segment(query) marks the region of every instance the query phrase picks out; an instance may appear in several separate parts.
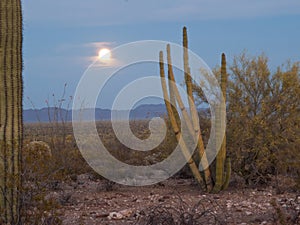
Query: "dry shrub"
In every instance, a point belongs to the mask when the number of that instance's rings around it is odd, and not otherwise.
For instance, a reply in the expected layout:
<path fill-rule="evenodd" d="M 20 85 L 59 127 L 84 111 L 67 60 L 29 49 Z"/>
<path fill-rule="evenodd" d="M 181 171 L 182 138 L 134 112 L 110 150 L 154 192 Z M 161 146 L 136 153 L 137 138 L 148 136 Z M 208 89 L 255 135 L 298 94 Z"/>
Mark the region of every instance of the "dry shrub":
<path fill-rule="evenodd" d="M 23 150 L 23 170 L 22 177 L 23 181 L 22 194 L 22 213 L 23 217 L 22 219 L 24 224 L 54 224 L 49 221 L 55 221 L 55 224 L 59 224 L 59 220 L 56 214 L 56 210 L 59 206 L 55 200 L 51 199 L 46 199 L 45 197 L 48 189 L 53 180 L 50 174 L 53 174 L 52 167 L 52 155 L 51 150 L 48 144 L 44 142 L 37 141 L 26 143 L 26 140 Z"/>
<path fill-rule="evenodd" d="M 226 208 L 219 205 L 217 201 L 207 196 L 200 200 L 195 204 L 191 205 L 184 201 L 182 199 L 179 194 L 175 194 L 176 197 L 171 205 L 162 203 L 158 205 L 149 207 L 144 210 L 142 214 L 147 216 L 141 217 L 137 222 L 137 224 L 146 225 L 150 225 L 154 224 L 161 225 L 187 225 L 210 224 L 227 224 L 226 218 L 227 216 L 226 212 Z"/>
<path fill-rule="evenodd" d="M 65 199 L 58 199 L 54 197 L 49 197 L 48 193 L 62 188 L 61 184 L 70 179 L 72 176 L 90 171 L 76 146 L 75 140 L 71 134 L 67 134 L 60 137 L 54 136 L 47 134 L 47 129 L 43 130 L 46 126 L 45 124 L 29 124 L 25 126 L 25 135 L 22 161 L 23 159 L 22 178 L 23 182 L 22 199 L 22 219 L 24 224 L 50 224 L 61 224 L 59 217 L 59 209 Z M 36 139 L 44 141 L 31 141 Z"/>

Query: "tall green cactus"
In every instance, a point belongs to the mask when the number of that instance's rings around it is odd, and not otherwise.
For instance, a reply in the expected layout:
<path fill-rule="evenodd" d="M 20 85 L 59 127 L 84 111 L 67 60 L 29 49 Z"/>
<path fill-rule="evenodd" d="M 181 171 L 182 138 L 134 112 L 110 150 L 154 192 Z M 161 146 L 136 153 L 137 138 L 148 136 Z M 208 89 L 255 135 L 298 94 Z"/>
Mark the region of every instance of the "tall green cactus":
<path fill-rule="evenodd" d="M 227 188 L 229 184 L 231 173 L 231 160 L 228 156 L 226 159 L 226 143 L 227 139 L 226 136 L 226 132 L 225 132 L 221 148 L 220 152 L 221 151 L 223 163 L 225 159 L 225 177 L 223 174 L 223 183 L 222 190 L 227 189 Z M 228 76 L 226 68 L 226 57 L 224 53 L 222 54 L 221 67 L 221 89 L 222 91 L 225 104 L 226 104 L 226 100 L 227 84 Z"/>
<path fill-rule="evenodd" d="M 0 0 L 0 22 L 1 26 L 0 41 L 0 124 L 0 224 L 10 224 L 14 225 L 20 223 L 20 205 L 21 169 L 22 125 L 22 96 L 23 92 L 22 73 L 22 13 L 20 0 Z"/>
<path fill-rule="evenodd" d="M 214 194 L 215 193 L 219 192 L 222 188 L 227 188 L 229 181 L 231 170 L 231 165 L 229 157 L 226 161 L 226 176 L 224 176 L 224 170 L 226 155 L 226 135 L 225 133 L 223 140 L 221 147 L 221 148 L 218 153 L 216 159 L 216 178 L 215 185 L 213 189 Z M 221 88 L 224 100 L 225 104 L 226 102 L 227 78 L 226 63 L 226 57 L 224 53 L 222 54 L 221 65 Z"/>
<path fill-rule="evenodd" d="M 189 105 L 191 118 L 194 130 L 194 134 L 198 137 L 198 141 L 197 145 L 200 159 L 202 159 L 202 163 L 203 163 L 202 167 L 205 168 L 203 172 L 204 172 L 204 176 L 206 185 L 208 191 L 211 191 L 212 187 L 211 179 L 211 175 L 206 155 L 200 127 L 199 122 L 199 118 L 197 110 L 195 104 L 193 93 L 192 80 L 190 72 L 188 54 L 188 40 L 187 29 L 185 26 L 183 29 L 183 52 L 184 70 L 184 74 L 188 97 L 188 101 Z"/>

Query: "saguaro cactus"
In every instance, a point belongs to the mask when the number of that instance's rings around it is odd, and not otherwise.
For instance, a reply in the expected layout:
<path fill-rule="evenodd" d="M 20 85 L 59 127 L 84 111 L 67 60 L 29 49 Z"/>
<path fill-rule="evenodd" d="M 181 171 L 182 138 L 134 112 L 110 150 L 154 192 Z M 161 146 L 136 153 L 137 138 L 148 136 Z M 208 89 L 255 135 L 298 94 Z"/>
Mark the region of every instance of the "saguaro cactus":
<path fill-rule="evenodd" d="M 22 63 L 22 17 L 21 4 L 20 0 L 0 0 L 0 27 L 1 31 L 0 36 L 0 119 L 0 224 L 10 224 L 12 225 L 20 223 L 20 209 L 21 165 L 22 123 Z"/>

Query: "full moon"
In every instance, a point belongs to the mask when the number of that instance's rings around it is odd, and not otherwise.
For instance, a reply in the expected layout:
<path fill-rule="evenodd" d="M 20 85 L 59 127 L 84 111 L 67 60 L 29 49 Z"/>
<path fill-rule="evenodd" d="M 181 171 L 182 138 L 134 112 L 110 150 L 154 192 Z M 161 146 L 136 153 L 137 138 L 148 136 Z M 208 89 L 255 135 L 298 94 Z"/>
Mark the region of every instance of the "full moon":
<path fill-rule="evenodd" d="M 105 48 L 104 48 L 100 50 L 98 54 L 99 59 L 102 60 L 106 60 L 104 61 L 110 60 L 111 56 L 111 51 L 109 49 Z"/>

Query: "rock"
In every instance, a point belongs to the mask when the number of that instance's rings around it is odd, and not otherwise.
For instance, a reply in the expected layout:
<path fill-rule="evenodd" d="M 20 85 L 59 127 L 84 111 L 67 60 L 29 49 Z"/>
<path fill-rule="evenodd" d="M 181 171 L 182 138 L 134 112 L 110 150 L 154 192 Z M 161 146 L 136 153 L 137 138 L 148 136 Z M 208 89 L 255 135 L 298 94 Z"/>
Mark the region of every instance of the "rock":
<path fill-rule="evenodd" d="M 119 220 L 123 219 L 124 216 L 120 213 L 116 212 L 111 212 L 110 214 L 109 212 L 108 219 L 111 220 Z"/>
<path fill-rule="evenodd" d="M 122 210 L 118 212 L 114 212 L 108 213 L 110 214 L 106 217 L 110 220 L 119 220 L 123 219 L 127 217 L 130 217 L 132 215 L 133 211 L 132 209 L 124 209 L 126 210 Z"/>
<path fill-rule="evenodd" d="M 247 211 L 244 213 L 248 216 L 252 215 L 253 213 L 249 211 Z"/>
<path fill-rule="evenodd" d="M 133 212 L 133 210 L 131 209 L 126 209 L 118 212 L 123 215 L 125 217 L 130 217 Z"/>

